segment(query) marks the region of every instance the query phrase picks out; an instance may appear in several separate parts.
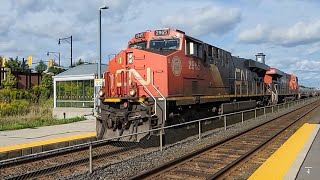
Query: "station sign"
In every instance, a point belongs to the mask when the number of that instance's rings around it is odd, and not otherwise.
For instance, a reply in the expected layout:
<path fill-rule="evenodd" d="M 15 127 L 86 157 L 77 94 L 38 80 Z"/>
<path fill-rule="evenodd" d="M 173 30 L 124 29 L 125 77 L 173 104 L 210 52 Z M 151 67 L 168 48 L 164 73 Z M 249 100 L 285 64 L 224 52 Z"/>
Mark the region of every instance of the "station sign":
<path fill-rule="evenodd" d="M 94 79 L 94 86 L 97 87 L 102 87 L 103 85 L 103 79 Z"/>

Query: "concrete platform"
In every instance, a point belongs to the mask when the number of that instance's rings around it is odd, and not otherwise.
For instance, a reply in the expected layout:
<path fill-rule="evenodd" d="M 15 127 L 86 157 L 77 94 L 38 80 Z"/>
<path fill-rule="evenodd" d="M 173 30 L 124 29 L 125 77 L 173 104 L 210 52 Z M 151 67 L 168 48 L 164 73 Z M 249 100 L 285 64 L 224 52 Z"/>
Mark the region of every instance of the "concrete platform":
<path fill-rule="evenodd" d="M 0 131 L 0 160 L 36 153 L 77 144 L 87 142 L 95 139 L 95 120 L 86 120 L 82 121 L 73 123 L 59 125 L 40 127 L 9 131 Z"/>
<path fill-rule="evenodd" d="M 251 175 L 249 179 L 289 179 L 287 180 L 296 179 L 319 179 L 320 175 L 320 126 L 319 122 L 320 118 L 320 113 L 319 108 L 310 118 L 309 123 L 305 124 L 298 130 L 270 157 Z"/>
<path fill-rule="evenodd" d="M 320 131 L 318 131 L 316 137 L 313 142 L 311 147 L 307 153 L 307 154 L 302 164 L 299 169 L 298 173 L 296 176 L 296 178 L 297 180 L 302 179 L 319 179 L 320 177 Z"/>

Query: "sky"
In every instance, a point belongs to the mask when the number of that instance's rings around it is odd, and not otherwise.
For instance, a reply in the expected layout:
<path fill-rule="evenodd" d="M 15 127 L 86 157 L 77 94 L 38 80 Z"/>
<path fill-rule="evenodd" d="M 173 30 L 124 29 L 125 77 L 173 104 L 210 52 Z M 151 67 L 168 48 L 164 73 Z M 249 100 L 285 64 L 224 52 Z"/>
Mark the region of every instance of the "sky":
<path fill-rule="evenodd" d="M 97 62 L 99 58 L 99 8 L 105 6 L 110 8 L 102 11 L 102 62 L 107 63 L 110 57 L 125 48 L 129 39 L 137 33 L 147 30 L 167 27 L 182 30 L 187 34 L 203 41 L 231 52 L 235 56 L 254 59 L 258 52 L 266 53 L 266 64 L 291 74 L 296 74 L 299 78 L 299 83 L 306 86 L 315 87 L 320 87 L 320 16 L 319 12 L 320 2 L 316 0 L 179 0 L 172 1 L 167 0 L 52 0 L 0 0 L 0 55 L 7 58 L 12 57 L 26 58 L 32 54 L 34 63 L 42 60 L 46 61 L 50 58 L 56 58 L 52 55 L 47 56 L 48 51 L 61 52 L 61 64 L 66 67 L 70 65 L 70 44 L 64 41 L 58 46 L 58 39 L 73 36 L 73 62 L 81 59 L 87 62 Z"/>

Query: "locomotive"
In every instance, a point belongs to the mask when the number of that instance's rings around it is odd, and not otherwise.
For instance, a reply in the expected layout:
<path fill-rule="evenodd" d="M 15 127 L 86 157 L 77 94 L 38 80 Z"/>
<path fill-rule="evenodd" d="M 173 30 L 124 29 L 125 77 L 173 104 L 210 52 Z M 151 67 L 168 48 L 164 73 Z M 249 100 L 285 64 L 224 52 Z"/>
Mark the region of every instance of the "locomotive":
<path fill-rule="evenodd" d="M 157 30 L 150 30 L 135 34 L 133 38 L 129 40 L 127 48 L 121 51 L 109 61 L 108 70 L 103 73 L 104 85 L 98 94 L 100 101 L 96 123 L 97 139 L 105 139 L 135 133 L 142 132 L 170 125 L 201 118 L 263 106 L 296 99 L 298 95 L 298 79 L 295 75 L 285 73 L 278 69 L 270 67 L 265 63 L 265 56 L 262 52 L 257 54 L 255 60 L 232 56 L 230 52 L 189 36 L 181 30 L 165 28 Z M 152 134 L 149 133 L 128 136 L 127 141 L 138 141 Z"/>

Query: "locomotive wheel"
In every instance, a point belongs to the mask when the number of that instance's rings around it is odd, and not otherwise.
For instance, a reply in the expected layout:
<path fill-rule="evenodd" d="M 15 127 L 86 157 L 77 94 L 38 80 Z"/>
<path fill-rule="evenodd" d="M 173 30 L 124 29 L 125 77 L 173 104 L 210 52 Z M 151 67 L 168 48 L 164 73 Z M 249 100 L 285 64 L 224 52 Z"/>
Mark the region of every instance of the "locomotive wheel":
<path fill-rule="evenodd" d="M 100 119 L 97 119 L 96 122 L 96 128 L 97 138 L 98 140 L 103 138 L 104 134 L 106 133 L 107 123 L 107 122 Z"/>

